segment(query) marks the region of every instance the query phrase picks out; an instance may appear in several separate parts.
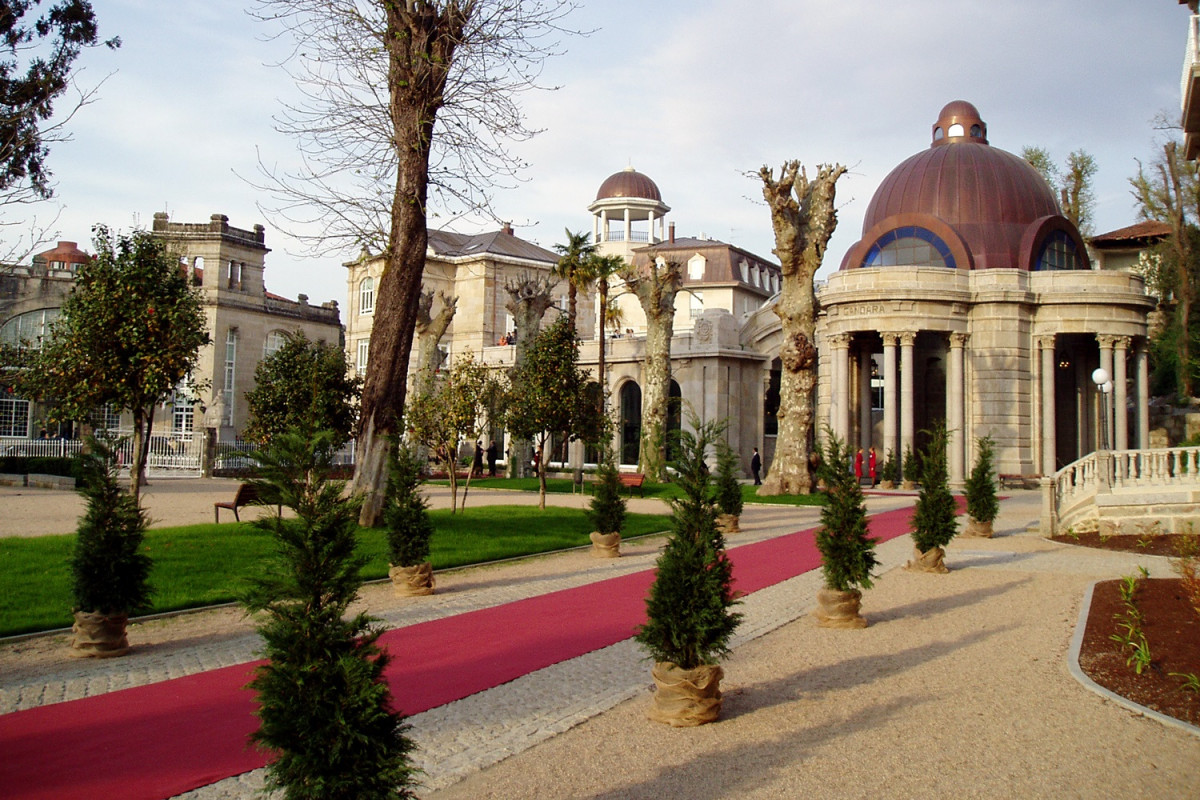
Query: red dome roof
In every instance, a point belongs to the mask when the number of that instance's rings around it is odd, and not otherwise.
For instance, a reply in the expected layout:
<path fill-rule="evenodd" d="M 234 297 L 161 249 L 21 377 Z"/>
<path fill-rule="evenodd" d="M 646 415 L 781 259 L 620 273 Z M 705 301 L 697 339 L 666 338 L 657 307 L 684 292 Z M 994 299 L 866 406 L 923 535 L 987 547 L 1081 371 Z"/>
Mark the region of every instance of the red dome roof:
<path fill-rule="evenodd" d="M 661 194 L 655 182 L 647 176 L 629 167 L 619 172 L 613 174 L 604 181 L 598 191 L 596 201 L 612 198 L 638 198 L 662 202 Z"/>
<path fill-rule="evenodd" d="M 987 129 L 974 106 L 966 101 L 955 101 L 944 107 L 934 128 L 931 147 L 903 161 L 889 173 L 876 191 L 865 214 L 862 240 L 849 251 L 843 267 L 860 266 L 867 249 L 888 230 L 905 226 L 936 227 L 940 237 L 948 227 L 966 251 L 967 265 L 957 258 L 958 266 L 1013 268 L 1029 262 L 1022 243 L 1032 223 L 1052 217 L 1064 223 L 1053 191 L 1039 173 L 1024 159 L 987 144 Z"/>

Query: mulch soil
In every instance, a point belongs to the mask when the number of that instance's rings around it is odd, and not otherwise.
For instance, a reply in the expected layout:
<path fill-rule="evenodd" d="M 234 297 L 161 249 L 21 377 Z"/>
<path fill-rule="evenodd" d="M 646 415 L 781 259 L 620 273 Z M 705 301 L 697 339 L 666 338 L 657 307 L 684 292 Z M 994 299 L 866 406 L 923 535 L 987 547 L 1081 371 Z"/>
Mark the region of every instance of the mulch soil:
<path fill-rule="evenodd" d="M 1122 596 L 1120 579 L 1096 583 L 1079 656 L 1079 667 L 1096 683 L 1142 706 L 1195 725 L 1200 725 L 1200 692 L 1186 688 L 1186 676 L 1200 676 L 1200 616 L 1178 579 L 1146 579 L 1139 576 L 1133 598 L 1149 648 L 1151 663 L 1138 675 L 1128 650 L 1110 637 L 1119 632 L 1118 619 L 1126 617 L 1128 607 Z M 1175 556 L 1179 538 L 1168 536 L 1110 536 L 1102 540 L 1095 534 L 1081 534 L 1077 537 L 1055 537 L 1058 542 L 1157 555 Z"/>

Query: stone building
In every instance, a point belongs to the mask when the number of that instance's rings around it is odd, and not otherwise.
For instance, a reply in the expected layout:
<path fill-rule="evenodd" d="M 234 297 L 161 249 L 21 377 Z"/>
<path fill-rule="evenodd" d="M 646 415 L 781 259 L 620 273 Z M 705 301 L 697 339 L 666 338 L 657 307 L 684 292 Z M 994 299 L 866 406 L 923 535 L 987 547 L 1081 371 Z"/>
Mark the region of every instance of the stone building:
<path fill-rule="evenodd" d="M 212 343 L 201 351 L 197 371 L 156 413 L 155 435 L 168 432 L 186 437 L 203 423 L 196 414 L 198 400 L 207 407 L 223 441 L 232 440 L 249 419 L 244 394 L 253 388 L 255 369 L 260 359 L 280 346 L 285 333 L 300 330 L 310 339 L 341 345 L 341 328 L 337 301 L 311 307 L 303 294 L 296 302 L 266 291 L 263 277 L 265 256 L 264 229 L 260 224 L 250 231 L 229 226 L 227 217 L 215 213 L 206 223 L 172 223 L 166 213 L 155 213 L 152 233 L 166 241 L 199 289 Z M 7 267 L 0 276 L 0 343 L 38 346 L 74 285 L 77 267 L 91 258 L 72 242 L 59 242 L 56 248 L 34 256 L 31 266 Z M 41 410 L 28 400 L 6 393 L 0 400 L 0 438 L 25 439 L 38 435 L 43 422 Z M 118 430 L 130 424 L 110 409 L 97 409 L 96 424 Z M 53 428 L 49 433 L 70 438 L 77 432 L 69 424 Z"/>
<path fill-rule="evenodd" d="M 193 404 L 202 399 L 208 410 L 208 423 L 219 421 L 218 440 L 231 441 L 249 422 L 245 394 L 253 388 L 257 363 L 281 346 L 287 333 L 300 331 L 309 339 L 342 346 L 342 332 L 337 301 L 328 301 L 319 306 L 310 305 L 305 294 L 294 301 L 267 291 L 264 279 L 266 248 L 263 225 L 247 230 L 230 226 L 227 216 L 214 213 L 206 223 L 172 223 L 166 213 L 154 213 L 152 233 L 167 242 L 172 252 L 177 254 L 200 291 L 211 343 L 201 351 L 192 386 L 200 388 L 182 387 L 170 403 L 171 429 L 182 432 L 202 423 L 194 419 Z"/>
<path fill-rule="evenodd" d="M 866 213 L 861 236 L 819 293 L 819 419 L 828 420 L 835 432 L 854 445 L 898 453 L 921 446 L 923 430 L 943 419 L 951 433 L 949 460 L 951 481 L 962 483 L 979 436 L 989 435 L 996 442 L 998 472 L 1043 476 L 1095 449 L 1149 446 L 1147 317 L 1154 307 L 1140 277 L 1125 269 L 1095 269 L 1076 227 L 1062 215 L 1051 188 L 1025 160 L 990 145 L 986 125 L 973 105 L 957 100 L 944 107 L 932 127 L 931 145 L 895 167 L 876 191 Z M 1111 392 L 1102 391 L 1091 378 L 1099 367 L 1111 377 Z"/>

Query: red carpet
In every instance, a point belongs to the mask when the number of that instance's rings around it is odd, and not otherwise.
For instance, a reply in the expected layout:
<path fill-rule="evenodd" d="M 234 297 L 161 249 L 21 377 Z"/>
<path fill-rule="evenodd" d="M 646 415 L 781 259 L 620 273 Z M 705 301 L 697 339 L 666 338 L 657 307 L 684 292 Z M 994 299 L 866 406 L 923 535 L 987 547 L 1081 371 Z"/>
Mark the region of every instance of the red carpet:
<path fill-rule="evenodd" d="M 266 765 L 267 755 L 249 748 L 246 737 L 257 727 L 253 694 L 244 689 L 255 664 L 244 664 L 174 680 L 0 716 L 0 796 L 9 800 L 58 800 L 108 798 L 159 800 Z M 487 609 L 389 631 L 380 639 L 394 657 L 387 674 L 395 700 L 405 713 L 412 715 L 496 686 L 536 670 L 625 640 L 644 619 L 644 599 L 654 574 L 649 570 Z M 731 549 L 737 591 L 748 594 L 818 567 L 819 561 L 812 529 Z M 910 508 L 872 516 L 871 534 L 885 541 L 907 533 Z"/>

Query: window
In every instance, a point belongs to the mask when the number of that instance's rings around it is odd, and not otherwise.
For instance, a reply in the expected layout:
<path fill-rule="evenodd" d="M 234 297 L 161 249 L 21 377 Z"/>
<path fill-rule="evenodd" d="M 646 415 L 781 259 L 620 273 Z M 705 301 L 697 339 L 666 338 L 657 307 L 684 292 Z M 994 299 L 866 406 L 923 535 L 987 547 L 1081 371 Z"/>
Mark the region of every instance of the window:
<path fill-rule="evenodd" d="M 367 277 L 360 283 L 359 310 L 360 314 L 372 314 L 374 305 L 374 279 L 371 277 Z"/>
<path fill-rule="evenodd" d="M 263 355 L 264 359 L 281 349 L 286 341 L 286 334 L 281 331 L 273 331 L 269 333 L 264 341 Z"/>
<path fill-rule="evenodd" d="M 29 434 L 30 412 L 30 402 L 22 399 L 5 398 L 0 400 L 0 436 L 7 437 L 13 437 L 28 438 Z"/>
<path fill-rule="evenodd" d="M 901 266 L 941 266 L 953 269 L 957 266 L 954 258 L 945 242 L 929 230 L 918 227 L 902 227 L 885 233 L 873 244 L 863 261 L 862 267 Z"/>
<path fill-rule="evenodd" d="M 689 292 L 690 300 L 690 317 L 694 319 L 700 317 L 704 310 L 704 306 L 703 293 L 699 292 Z"/>
<path fill-rule="evenodd" d="M 228 287 L 232 289 L 241 289 L 241 265 L 237 262 L 229 261 L 227 269 L 227 279 Z"/>
<path fill-rule="evenodd" d="M 948 136 L 952 138 L 964 136 L 965 131 L 963 125 L 959 123 L 950 124 L 948 131 Z"/>
<path fill-rule="evenodd" d="M 689 279 L 699 281 L 703 280 L 705 276 L 706 266 L 706 260 L 704 256 L 696 253 L 688 262 L 688 273 Z"/>
<path fill-rule="evenodd" d="M 369 346 L 370 342 L 369 338 L 364 338 L 357 341 L 357 353 L 356 368 L 360 373 L 365 371 L 367 366 L 369 353 Z"/>
<path fill-rule="evenodd" d="M 44 338 L 48 334 L 50 324 L 57 319 L 60 313 L 60 308 L 43 308 L 21 314 L 7 321 L 0 328 L 0 343 L 16 347 L 25 346 L 39 349 Z"/>
<path fill-rule="evenodd" d="M 1044 241 L 1034 269 L 1039 270 L 1072 270 L 1083 269 L 1084 265 L 1079 256 L 1074 240 L 1063 231 L 1054 231 Z"/>
<path fill-rule="evenodd" d="M 236 376 L 236 363 L 238 336 L 238 328 L 230 328 L 227 334 L 224 368 L 224 379 L 223 396 L 225 403 L 225 417 L 222 422 L 225 425 L 233 425 L 235 392 L 234 388 Z"/>
<path fill-rule="evenodd" d="M 93 427 L 99 430 L 116 431 L 120 429 L 120 410 L 114 407 L 110 404 L 106 404 L 92 412 L 91 417 Z"/>
<path fill-rule="evenodd" d="M 177 392 L 173 402 L 172 425 L 172 431 L 177 434 L 189 439 L 194 429 L 194 401 L 188 394 Z"/>

